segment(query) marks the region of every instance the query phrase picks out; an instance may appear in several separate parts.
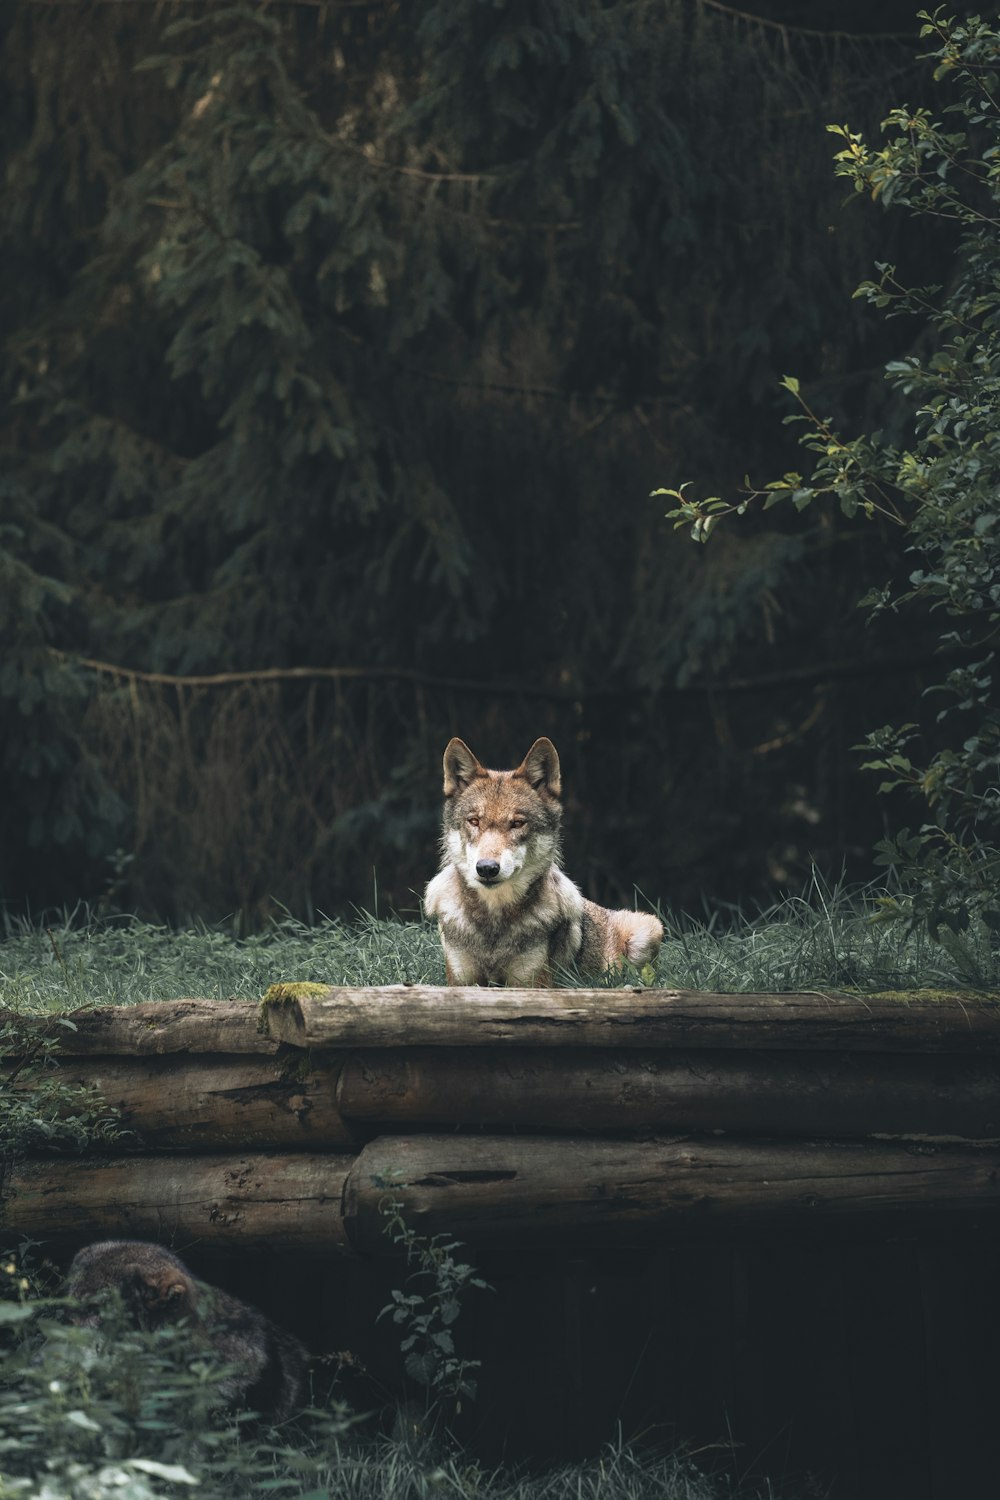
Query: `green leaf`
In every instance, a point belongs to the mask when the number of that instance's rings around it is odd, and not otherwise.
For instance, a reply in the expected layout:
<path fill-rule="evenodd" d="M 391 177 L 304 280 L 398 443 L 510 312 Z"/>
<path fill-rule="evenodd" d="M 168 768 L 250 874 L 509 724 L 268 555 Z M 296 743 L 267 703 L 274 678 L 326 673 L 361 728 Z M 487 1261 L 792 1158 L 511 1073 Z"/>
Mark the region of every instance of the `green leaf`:
<path fill-rule="evenodd" d="M 66 1413 L 65 1419 L 78 1427 L 91 1432 L 100 1432 L 102 1429 L 100 1425 L 84 1412 L 80 1410 L 73 1410 Z"/>
<path fill-rule="evenodd" d="M 126 1460 L 127 1466 L 173 1483 L 196 1485 L 200 1483 L 198 1478 L 182 1465 L 164 1463 L 154 1460 L 139 1458 Z"/>
<path fill-rule="evenodd" d="M 31 1303 L 15 1303 L 7 1301 L 0 1301 L 0 1324 L 13 1324 L 26 1321 L 34 1316 L 36 1309 Z"/>

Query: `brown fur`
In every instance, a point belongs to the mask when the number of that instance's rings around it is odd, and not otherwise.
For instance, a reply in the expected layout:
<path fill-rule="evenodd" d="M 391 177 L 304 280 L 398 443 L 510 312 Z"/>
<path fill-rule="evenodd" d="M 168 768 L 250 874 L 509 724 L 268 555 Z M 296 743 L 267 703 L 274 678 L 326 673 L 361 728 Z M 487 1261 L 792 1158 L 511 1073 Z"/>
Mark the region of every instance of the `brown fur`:
<path fill-rule="evenodd" d="M 66 1277 L 65 1294 L 83 1305 L 79 1321 L 97 1326 L 101 1320 L 101 1299 L 113 1290 L 119 1293 L 127 1315 L 137 1327 L 149 1330 L 186 1320 L 194 1341 L 209 1345 L 221 1362 L 235 1368 L 219 1386 L 220 1402 L 230 1407 L 249 1407 L 271 1422 L 286 1420 L 300 1403 L 307 1356 L 302 1344 L 255 1309 L 227 1292 L 196 1279 L 178 1257 L 158 1244 L 136 1241 L 106 1241 L 87 1246 L 74 1257 Z"/>
<path fill-rule="evenodd" d="M 448 984 L 550 986 L 558 969 L 577 964 L 584 973 L 599 975 L 627 960 L 639 967 L 656 958 L 662 939 L 662 924 L 650 914 L 608 910 L 587 900 L 560 868 L 561 770 L 555 746 L 546 738 L 539 738 L 514 771 L 487 770 L 460 739 L 451 739 L 444 755 L 444 802 L 441 870 L 427 885 L 424 909 L 439 921 Z"/>

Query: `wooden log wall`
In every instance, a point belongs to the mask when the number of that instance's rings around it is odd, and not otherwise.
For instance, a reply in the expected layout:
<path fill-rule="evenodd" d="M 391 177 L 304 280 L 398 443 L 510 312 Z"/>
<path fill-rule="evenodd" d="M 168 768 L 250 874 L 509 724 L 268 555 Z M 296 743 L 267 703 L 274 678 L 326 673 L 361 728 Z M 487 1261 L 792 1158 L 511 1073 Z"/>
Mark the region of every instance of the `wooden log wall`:
<path fill-rule="evenodd" d="M 101 1156 L 23 1159 L 7 1174 L 3 1228 L 49 1241 L 115 1235 L 368 1255 L 388 1251 L 382 1207 L 390 1196 L 419 1231 L 454 1233 L 472 1245 L 620 1245 L 709 1232 L 720 1224 L 992 1209 L 1000 1202 L 1000 997 L 979 994 L 841 995 L 720 995 L 644 990 L 493 990 L 404 986 L 357 990 L 275 986 L 261 1004 L 189 999 L 74 1012 L 70 1030 L 44 1019 L 18 1022 L 25 1031 L 58 1035 L 64 1079 L 94 1085 L 120 1113 L 121 1143 Z"/>

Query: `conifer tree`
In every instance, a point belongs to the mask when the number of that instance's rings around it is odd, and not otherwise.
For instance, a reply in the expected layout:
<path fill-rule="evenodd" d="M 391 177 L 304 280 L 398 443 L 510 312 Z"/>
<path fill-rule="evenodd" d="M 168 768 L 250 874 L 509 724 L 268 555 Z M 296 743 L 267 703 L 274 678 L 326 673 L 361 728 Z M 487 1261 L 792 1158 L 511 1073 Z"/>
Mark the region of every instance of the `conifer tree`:
<path fill-rule="evenodd" d="M 485 747 L 501 722 L 486 691 L 450 699 L 454 679 L 554 695 L 517 701 L 511 724 L 596 737 L 593 764 L 615 766 L 649 727 L 648 695 L 748 668 L 783 615 L 807 632 L 825 591 L 849 586 L 816 568 L 791 527 L 761 526 L 751 556 L 719 548 L 705 567 L 676 546 L 663 565 L 642 502 L 665 458 L 719 485 L 774 443 L 761 438 L 781 365 L 813 373 L 842 413 L 856 406 L 859 326 L 841 311 L 869 256 L 868 229 L 830 235 L 835 191 L 822 177 L 822 120 L 874 95 L 885 66 L 912 67 L 910 44 L 750 22 L 690 0 L 659 6 L 552 0 L 543 13 L 464 0 L 409 7 L 231 3 L 127 8 L 93 0 L 86 6 L 15 4 L 5 17 L 0 335 L 5 342 L 1 562 L 7 578 L 0 702 L 9 803 L 7 889 L 25 880 L 46 897 L 101 883 L 101 864 L 117 847 L 134 854 L 132 900 L 225 910 L 274 895 L 293 902 L 361 900 L 373 866 L 393 865 L 399 894 L 416 885 L 433 845 L 432 771 L 440 743 L 457 728 Z M 674 826 L 707 790 L 748 844 L 747 799 L 721 734 L 699 715 L 684 746 L 664 705 L 642 787 L 659 826 Z M 337 666 L 378 675 L 325 688 L 247 682 L 209 691 L 90 669 L 93 659 L 155 678 Z M 621 807 L 622 842 L 597 879 L 663 881 L 636 814 Z M 696 780 L 662 779 L 657 763 L 696 766 Z M 415 696 L 413 675 L 447 684 Z"/>

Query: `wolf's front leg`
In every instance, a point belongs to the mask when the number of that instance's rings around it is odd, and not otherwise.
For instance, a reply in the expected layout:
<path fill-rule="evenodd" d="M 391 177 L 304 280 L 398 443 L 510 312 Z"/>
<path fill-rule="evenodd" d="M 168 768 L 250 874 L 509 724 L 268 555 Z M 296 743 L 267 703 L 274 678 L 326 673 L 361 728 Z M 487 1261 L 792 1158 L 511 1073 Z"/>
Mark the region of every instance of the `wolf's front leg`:
<path fill-rule="evenodd" d="M 464 983 L 460 973 L 452 964 L 446 952 L 445 953 L 446 985 L 450 987 L 459 986 Z"/>

